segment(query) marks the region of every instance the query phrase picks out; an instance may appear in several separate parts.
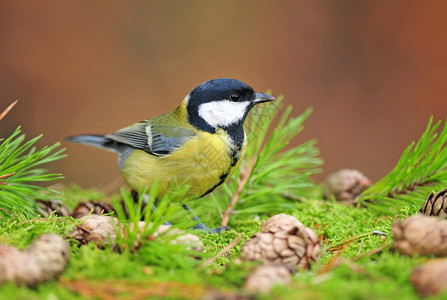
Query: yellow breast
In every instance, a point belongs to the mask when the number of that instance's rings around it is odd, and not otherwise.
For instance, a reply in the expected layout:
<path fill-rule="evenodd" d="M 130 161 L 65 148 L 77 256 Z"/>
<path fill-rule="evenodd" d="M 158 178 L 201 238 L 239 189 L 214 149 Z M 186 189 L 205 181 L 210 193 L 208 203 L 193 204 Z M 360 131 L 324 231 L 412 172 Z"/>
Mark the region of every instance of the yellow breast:
<path fill-rule="evenodd" d="M 240 150 L 231 144 L 226 132 L 219 128 L 215 134 L 202 131 L 185 143 L 179 148 L 165 156 L 155 156 L 147 153 L 141 150 L 135 150 L 126 160 L 123 164 L 121 171 L 126 182 L 135 190 L 140 191 L 151 186 L 154 182 L 159 181 L 161 194 L 165 193 L 169 190 L 174 190 L 184 185 L 189 185 L 189 196 L 197 198 L 209 192 L 222 183 L 236 170 L 245 154 L 246 141 Z"/>

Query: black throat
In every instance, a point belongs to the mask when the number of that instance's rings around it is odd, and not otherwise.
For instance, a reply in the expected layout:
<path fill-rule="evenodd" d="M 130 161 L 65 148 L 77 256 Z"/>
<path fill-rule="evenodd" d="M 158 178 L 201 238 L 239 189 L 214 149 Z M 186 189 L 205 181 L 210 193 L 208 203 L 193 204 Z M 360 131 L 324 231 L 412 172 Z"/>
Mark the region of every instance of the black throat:
<path fill-rule="evenodd" d="M 243 120 L 239 122 L 226 127 L 221 128 L 225 130 L 228 135 L 232 140 L 237 150 L 241 150 L 245 138 L 245 134 L 243 126 Z"/>
<path fill-rule="evenodd" d="M 200 130 L 214 134 L 216 132 L 216 128 L 215 128 L 209 124 L 199 115 L 197 107 L 193 107 L 187 106 L 187 111 L 188 119 L 189 123 L 195 127 L 196 129 Z"/>

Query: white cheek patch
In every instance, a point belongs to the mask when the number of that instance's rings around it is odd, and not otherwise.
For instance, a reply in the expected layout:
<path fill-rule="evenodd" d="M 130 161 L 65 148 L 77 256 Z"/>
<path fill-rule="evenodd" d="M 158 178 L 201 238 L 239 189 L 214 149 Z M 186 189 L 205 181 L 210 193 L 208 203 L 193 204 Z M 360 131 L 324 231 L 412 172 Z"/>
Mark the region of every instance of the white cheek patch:
<path fill-rule="evenodd" d="M 198 112 L 200 117 L 204 119 L 207 123 L 214 127 L 224 127 L 241 121 L 245 114 L 247 108 L 251 103 L 247 101 L 241 102 L 234 102 L 227 100 L 221 100 L 200 104 Z"/>

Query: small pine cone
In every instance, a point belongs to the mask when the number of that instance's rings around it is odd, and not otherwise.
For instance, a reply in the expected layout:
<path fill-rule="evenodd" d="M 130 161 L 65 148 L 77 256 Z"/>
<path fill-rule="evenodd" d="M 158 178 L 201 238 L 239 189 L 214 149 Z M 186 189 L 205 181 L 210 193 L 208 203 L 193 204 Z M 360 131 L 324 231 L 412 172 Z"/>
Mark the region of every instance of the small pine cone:
<path fill-rule="evenodd" d="M 329 198 L 333 195 L 335 199 L 341 202 L 348 204 L 354 204 L 358 196 L 372 184 L 371 180 L 358 170 L 350 169 L 342 169 L 330 175 L 329 175 L 325 182 L 323 187 L 324 193 L 325 198 Z"/>
<path fill-rule="evenodd" d="M 40 266 L 34 258 L 28 255 L 16 248 L 11 246 L 4 245 L 0 245 L 0 285 L 9 281 L 14 281 L 18 285 L 25 285 L 29 287 L 34 287 L 39 284 L 42 273 Z"/>
<path fill-rule="evenodd" d="M 419 212 L 422 214 L 433 216 L 440 216 L 444 218 L 447 218 L 447 188 L 440 191 L 435 194 L 432 193 L 427 197 L 423 206 L 420 210 Z"/>
<path fill-rule="evenodd" d="M 247 292 L 262 293 L 268 293 L 274 285 L 283 285 L 287 284 L 291 282 L 291 274 L 289 270 L 286 266 L 279 264 L 270 264 L 259 265 L 247 278 L 244 288 Z"/>
<path fill-rule="evenodd" d="M 418 294 L 421 297 L 431 296 L 436 295 L 446 290 L 447 290 L 447 259 L 441 260 L 433 260 L 429 262 L 425 265 L 420 267 L 415 268 L 410 277 L 410 280 Z"/>
<path fill-rule="evenodd" d="M 283 214 L 279 214 L 272 217 L 266 221 L 263 221 L 261 227 L 261 232 L 270 232 L 285 231 L 283 230 L 288 231 L 292 229 L 294 227 L 300 227 L 298 228 L 305 227 L 305 226 L 294 217 L 289 215 Z"/>
<path fill-rule="evenodd" d="M 261 260 L 269 262 L 281 263 L 293 268 L 306 269 L 310 267 L 310 261 L 318 261 L 320 254 L 320 241 L 314 231 L 306 227 L 293 217 L 285 215 L 279 215 L 273 217 L 263 224 L 262 231 L 256 234 L 244 243 L 241 250 L 241 257 L 246 260 Z"/>
<path fill-rule="evenodd" d="M 157 229 L 154 234 L 155 238 L 156 237 L 164 233 L 168 236 L 175 236 L 173 240 L 169 242 L 172 244 L 181 244 L 186 245 L 189 250 L 194 250 L 200 252 L 204 252 L 204 246 L 202 242 L 198 236 L 188 233 L 186 233 L 182 230 L 175 228 L 169 229 L 172 227 L 169 225 L 159 225 Z"/>
<path fill-rule="evenodd" d="M 55 234 L 43 234 L 33 242 L 24 252 L 34 258 L 41 268 L 42 272 L 40 280 L 45 281 L 49 280 L 59 275 L 65 268 L 68 262 L 70 255 L 70 249 L 68 244 L 65 239 Z"/>
<path fill-rule="evenodd" d="M 25 285 L 29 287 L 34 287 L 41 283 L 52 279 L 59 275 L 64 269 L 67 264 L 69 257 L 70 249 L 67 242 L 61 237 L 55 234 L 43 234 L 38 238 L 25 250 L 21 251 L 14 247 L 4 245 L 0 245 L 0 284 L 10 281 L 14 281 L 18 285 Z"/>
<path fill-rule="evenodd" d="M 73 211 L 71 215 L 73 217 L 77 219 L 80 219 L 90 214 L 90 213 L 98 215 L 101 215 L 113 212 L 115 211 L 113 207 L 109 204 L 105 202 L 95 201 L 86 201 L 78 204 L 78 205 Z"/>
<path fill-rule="evenodd" d="M 70 209 L 66 204 L 59 200 L 50 200 L 46 201 L 42 200 L 37 200 L 38 203 L 37 208 L 38 212 L 45 217 L 49 217 L 53 212 L 56 216 L 65 217 L 70 216 Z"/>
<path fill-rule="evenodd" d="M 204 246 L 202 242 L 198 236 L 189 233 L 185 233 L 182 229 L 174 228 L 170 225 L 159 225 L 153 234 L 147 237 L 149 240 L 153 240 L 161 236 L 172 237 L 172 239 L 168 241 L 172 244 L 181 244 L 186 245 L 189 250 L 194 250 L 200 252 L 204 252 Z M 137 224 L 140 231 L 142 232 L 146 226 L 146 222 L 141 221 Z M 148 228 L 152 228 L 152 224 L 149 224 Z M 120 231 L 125 234 L 124 228 Z M 141 237 L 138 238 L 141 239 Z"/>
<path fill-rule="evenodd" d="M 394 238 L 393 248 L 402 254 L 412 256 L 416 254 L 442 256 L 447 255 L 447 220 L 443 220 L 432 216 L 418 215 L 414 215 L 403 221 L 398 220 L 393 224 L 392 231 Z"/>
<path fill-rule="evenodd" d="M 116 219 L 109 216 L 104 216 L 92 214 L 84 217 L 81 220 L 81 225 L 75 227 L 73 231 L 69 235 L 75 239 L 81 242 L 81 245 L 85 245 L 91 242 L 95 243 L 98 247 L 103 248 L 104 246 L 109 244 L 114 245 L 116 241 L 116 229 L 118 221 Z"/>

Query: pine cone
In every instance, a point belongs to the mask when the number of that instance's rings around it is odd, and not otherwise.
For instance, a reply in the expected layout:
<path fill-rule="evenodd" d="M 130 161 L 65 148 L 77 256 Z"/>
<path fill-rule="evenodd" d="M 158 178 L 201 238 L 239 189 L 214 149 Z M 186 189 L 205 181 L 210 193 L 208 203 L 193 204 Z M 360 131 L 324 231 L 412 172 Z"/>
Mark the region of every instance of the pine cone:
<path fill-rule="evenodd" d="M 249 292 L 262 293 L 268 293 L 274 285 L 284 285 L 290 283 L 291 279 L 291 274 L 289 270 L 286 266 L 278 264 L 266 264 L 259 266 L 248 276 L 245 284 L 244 289 Z"/>
<path fill-rule="evenodd" d="M 161 236 L 170 237 L 169 243 L 174 244 L 181 244 L 186 245 L 189 250 L 194 250 L 200 252 L 204 252 L 204 246 L 202 242 L 198 236 L 188 233 L 178 228 L 174 228 L 170 225 L 159 225 L 153 234 L 147 237 L 148 240 L 153 240 Z M 146 226 L 146 221 L 138 221 L 137 225 L 141 233 Z M 121 231 L 123 235 L 125 235 L 125 231 L 122 227 Z M 140 241 L 134 246 L 137 248 L 139 247 Z M 154 225 L 149 224 L 149 229 Z M 138 240 L 141 240 L 141 237 L 138 237 Z M 131 224 L 131 228 L 134 226 Z"/>
<path fill-rule="evenodd" d="M 36 260 L 32 257 L 23 253 L 23 252 L 16 248 L 11 246 L 4 245 L 0 245 L 0 285 L 9 281 L 14 281 L 18 285 L 25 285 L 31 287 L 37 286 L 40 281 L 42 271 Z"/>
<path fill-rule="evenodd" d="M 403 221 L 398 220 L 393 224 L 392 231 L 395 241 L 392 247 L 400 253 L 410 256 L 412 256 L 416 254 L 442 256 L 447 255 L 447 220 L 443 220 L 433 216 L 418 215 L 414 215 Z"/>
<path fill-rule="evenodd" d="M 266 221 L 263 221 L 261 227 L 261 232 L 275 232 L 283 230 L 284 231 L 288 231 L 295 227 L 306 227 L 294 217 L 289 215 L 283 214 L 279 214 L 272 217 Z"/>
<path fill-rule="evenodd" d="M 171 228 L 171 225 L 159 225 L 157 229 L 154 234 L 154 238 L 164 234 L 167 236 L 172 236 L 175 238 L 169 242 L 172 244 L 181 244 L 186 245 L 189 250 L 194 250 L 200 252 L 204 252 L 204 246 L 202 242 L 198 236 L 188 233 L 187 233 L 182 230 L 175 228 Z"/>
<path fill-rule="evenodd" d="M 98 247 L 102 248 L 110 243 L 114 246 L 116 239 L 116 227 L 118 222 L 116 218 L 113 218 L 109 216 L 104 216 L 92 214 L 84 217 L 81 220 L 81 225 L 75 227 L 73 231 L 69 235 L 75 239 L 81 242 L 81 245 L 85 245 L 91 242 L 95 243 Z"/>
<path fill-rule="evenodd" d="M 329 175 L 324 184 L 324 194 L 325 198 L 329 198 L 333 195 L 335 199 L 341 202 L 348 204 L 354 204 L 358 196 L 372 184 L 371 180 L 358 170 L 350 169 L 342 169 L 330 175 Z"/>
<path fill-rule="evenodd" d="M 95 201 L 86 201 L 78 204 L 78 205 L 73 211 L 71 215 L 76 219 L 80 219 L 88 215 L 92 212 L 92 214 L 100 215 L 110 213 L 115 211 L 113 207 L 109 204 L 105 202 Z"/>
<path fill-rule="evenodd" d="M 9 281 L 13 281 L 18 285 L 25 285 L 30 287 L 34 287 L 41 283 L 52 279 L 60 274 L 64 269 L 68 261 L 70 250 L 67 242 L 60 236 L 53 234 L 43 234 L 38 238 L 25 250 L 21 251 L 14 247 L 4 245 L 0 245 L 0 284 Z"/>
<path fill-rule="evenodd" d="M 309 268 L 311 261 L 318 261 L 320 254 L 320 243 L 317 235 L 310 228 L 306 227 L 293 217 L 282 214 L 273 217 L 263 224 L 262 231 L 256 234 L 244 243 L 241 250 L 241 257 L 246 260 L 261 260 L 265 261 L 285 264 L 293 268 L 305 269 Z"/>
<path fill-rule="evenodd" d="M 423 206 L 419 211 L 422 214 L 433 216 L 440 216 L 444 218 L 447 218 L 447 188 L 440 191 L 435 194 L 433 194 L 433 192 L 427 197 Z"/>
<path fill-rule="evenodd" d="M 59 200 L 53 200 L 55 199 L 46 201 L 42 200 L 37 200 L 38 204 L 37 209 L 39 213 L 45 217 L 48 217 L 53 213 L 57 216 L 65 217 L 70 216 L 70 208 L 63 202 Z"/>
<path fill-rule="evenodd" d="M 413 285 L 419 296 L 423 297 L 435 295 L 439 294 L 447 289 L 447 259 L 441 260 L 434 260 L 429 262 L 425 265 L 420 267 L 415 268 L 410 277 L 410 280 Z"/>
<path fill-rule="evenodd" d="M 70 249 L 68 243 L 61 236 L 54 234 L 43 234 L 36 239 L 24 252 L 32 257 L 36 260 L 42 271 L 42 274 L 40 280 L 45 281 L 49 280 L 60 274 L 64 269 L 68 262 L 70 255 Z"/>

